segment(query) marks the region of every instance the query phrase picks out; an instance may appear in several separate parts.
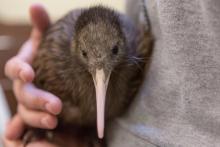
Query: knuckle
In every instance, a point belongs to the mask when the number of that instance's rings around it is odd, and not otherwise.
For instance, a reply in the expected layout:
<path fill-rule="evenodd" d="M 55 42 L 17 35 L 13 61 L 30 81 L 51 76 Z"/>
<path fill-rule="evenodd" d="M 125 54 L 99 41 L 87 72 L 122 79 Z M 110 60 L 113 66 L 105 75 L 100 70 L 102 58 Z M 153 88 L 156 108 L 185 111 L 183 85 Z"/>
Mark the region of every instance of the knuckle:
<path fill-rule="evenodd" d="M 13 57 L 7 61 L 4 68 L 5 74 L 6 76 L 12 79 L 15 78 L 21 69 L 20 70 L 21 66 L 18 66 L 20 62 L 19 61 L 18 57 L 14 56 L 16 57 Z"/>
<path fill-rule="evenodd" d="M 16 66 L 14 66 L 16 62 L 17 64 L 18 62 L 18 58 L 17 57 L 13 57 L 7 61 L 5 67 L 9 68 L 14 67 Z"/>
<path fill-rule="evenodd" d="M 42 106 L 41 107 L 42 103 L 42 99 L 39 97 L 37 96 L 33 98 L 31 104 L 32 108 L 33 107 L 41 108 Z"/>
<path fill-rule="evenodd" d="M 14 61 L 13 57 L 12 59 L 8 60 L 5 65 L 4 67 L 5 75 L 9 77 L 10 75 L 9 71 L 12 67 Z"/>
<path fill-rule="evenodd" d="M 13 57 L 7 61 L 5 65 L 5 67 L 9 67 L 14 64 L 11 63 L 15 63 L 13 62 L 17 59 L 14 57 Z"/>

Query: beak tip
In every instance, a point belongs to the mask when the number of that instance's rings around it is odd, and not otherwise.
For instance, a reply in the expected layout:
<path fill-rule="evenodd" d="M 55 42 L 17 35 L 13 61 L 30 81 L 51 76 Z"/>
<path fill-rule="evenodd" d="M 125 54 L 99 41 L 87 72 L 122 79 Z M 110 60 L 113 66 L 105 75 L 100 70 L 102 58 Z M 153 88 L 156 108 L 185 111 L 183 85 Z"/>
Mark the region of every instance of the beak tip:
<path fill-rule="evenodd" d="M 98 138 L 101 139 L 103 139 L 104 135 L 104 133 L 103 132 L 99 132 L 98 134 Z"/>
<path fill-rule="evenodd" d="M 101 139 L 104 137 L 104 123 L 100 123 L 100 121 L 98 125 L 97 123 L 97 126 L 98 138 Z"/>

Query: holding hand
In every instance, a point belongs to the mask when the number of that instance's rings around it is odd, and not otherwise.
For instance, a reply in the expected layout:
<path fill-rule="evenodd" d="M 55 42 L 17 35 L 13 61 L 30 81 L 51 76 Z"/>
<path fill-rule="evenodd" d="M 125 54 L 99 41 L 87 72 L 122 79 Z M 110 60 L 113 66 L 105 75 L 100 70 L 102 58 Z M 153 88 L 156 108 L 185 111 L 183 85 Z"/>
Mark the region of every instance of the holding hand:
<path fill-rule="evenodd" d="M 9 60 L 6 64 L 5 69 L 5 73 L 13 82 L 13 90 L 17 99 L 18 103 L 18 112 L 12 119 L 8 125 L 6 131 L 4 139 L 5 147 L 22 146 L 22 142 L 19 140 L 25 128 L 25 124 L 33 127 L 51 129 L 55 128 L 57 124 L 57 120 L 56 115 L 61 112 L 62 104 L 60 100 L 54 95 L 46 91 L 37 88 L 31 83 L 34 78 L 34 72 L 31 66 L 32 61 L 34 58 L 43 33 L 47 28 L 50 24 L 49 18 L 46 11 L 41 5 L 36 4 L 31 6 L 30 11 L 31 18 L 33 26 L 30 38 L 24 44 L 18 54 Z M 41 143 L 41 146 L 45 145 L 45 147 L 53 147 L 45 142 L 31 143 L 37 146 Z"/>

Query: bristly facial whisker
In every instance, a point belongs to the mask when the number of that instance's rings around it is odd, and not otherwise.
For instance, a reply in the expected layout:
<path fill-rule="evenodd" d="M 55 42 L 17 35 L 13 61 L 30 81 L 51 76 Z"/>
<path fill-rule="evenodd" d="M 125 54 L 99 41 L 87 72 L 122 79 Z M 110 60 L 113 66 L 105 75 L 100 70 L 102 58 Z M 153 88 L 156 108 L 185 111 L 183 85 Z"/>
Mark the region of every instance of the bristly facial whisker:
<path fill-rule="evenodd" d="M 145 62 L 144 59 L 145 58 L 141 58 L 134 56 L 127 56 L 126 59 L 127 65 L 130 66 L 135 66 L 133 65 L 137 66 L 141 71 L 142 69 L 140 63 L 141 62 Z"/>

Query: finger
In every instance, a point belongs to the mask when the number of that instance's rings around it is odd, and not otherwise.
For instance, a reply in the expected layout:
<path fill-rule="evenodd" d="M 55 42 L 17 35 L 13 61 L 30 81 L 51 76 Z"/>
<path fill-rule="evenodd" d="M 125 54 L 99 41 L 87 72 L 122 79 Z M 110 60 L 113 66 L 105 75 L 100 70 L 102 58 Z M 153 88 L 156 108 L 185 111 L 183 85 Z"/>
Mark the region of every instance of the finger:
<path fill-rule="evenodd" d="M 30 8 L 30 15 L 33 26 L 41 33 L 45 31 L 48 27 L 50 24 L 50 20 L 48 15 L 44 7 L 43 6 L 43 5 L 35 3 L 36 4 L 32 4 Z M 38 38 L 36 39 L 40 39 L 37 37 L 39 37 L 38 35 L 34 36 Z"/>
<path fill-rule="evenodd" d="M 19 80 L 16 80 L 13 86 L 16 97 L 19 103 L 23 104 L 26 107 L 30 109 L 32 109 L 46 111 L 54 115 L 56 115 L 60 113 L 62 108 L 62 103 L 59 98 L 52 94 L 48 92 L 41 90 L 37 88 L 31 83 L 25 83 Z"/>
<path fill-rule="evenodd" d="M 33 4 L 30 8 L 30 12 L 31 20 L 33 25 L 33 29 L 31 33 L 30 39 L 22 46 L 17 56 L 18 57 L 23 61 L 27 62 L 30 64 L 35 56 L 37 48 L 38 48 L 39 43 L 41 40 L 42 34 L 47 28 L 50 24 L 49 16 L 48 16 L 46 11 L 43 7 L 42 5 L 38 4 Z"/>
<path fill-rule="evenodd" d="M 27 145 L 27 147 L 58 147 L 58 146 L 50 143 L 46 141 L 35 141 L 37 142 L 32 142 Z"/>
<path fill-rule="evenodd" d="M 21 135 L 22 135 L 25 128 L 25 125 L 21 118 L 17 113 L 12 119 L 7 126 L 6 130 L 5 135 L 6 138 L 11 140 L 15 140 L 21 137 Z"/>
<path fill-rule="evenodd" d="M 6 147 L 23 147 L 22 141 L 20 140 L 11 140 L 5 137 L 3 137 L 3 146 Z"/>
<path fill-rule="evenodd" d="M 33 4 L 30 8 L 30 12 L 31 18 L 34 28 L 31 34 L 31 39 L 26 42 L 22 47 L 17 56 L 16 56 L 7 62 L 5 68 L 5 73 L 9 78 L 14 79 L 19 78 L 25 81 L 29 81 L 29 83 L 32 79 L 33 81 L 34 73 L 32 69 L 28 64 L 29 63 L 30 64 L 35 56 L 38 45 L 41 39 L 42 34 L 46 29 L 49 26 L 50 22 L 49 17 L 46 12 L 42 5 L 37 4 Z M 23 68 L 22 67 L 26 68 L 25 69 L 24 71 L 22 70 Z M 20 74 L 21 71 L 21 73 L 23 72 L 24 74 Z"/>
<path fill-rule="evenodd" d="M 21 59 L 17 57 L 14 57 L 8 61 L 5 66 L 5 75 L 11 79 L 13 80 L 16 79 L 20 79 L 26 82 L 31 82 L 33 79 L 35 75 L 34 76 L 34 72 L 31 66 L 27 63 L 26 63 Z"/>
<path fill-rule="evenodd" d="M 19 105 L 18 106 L 18 112 L 21 117 L 25 123 L 33 127 L 39 128 L 50 129 L 54 129 L 57 125 L 57 120 L 55 116 L 47 113 L 38 111 L 34 111 L 30 109 L 23 107 L 25 106 Z"/>
<path fill-rule="evenodd" d="M 33 46 L 35 50 L 34 53 L 35 54 L 37 48 L 42 37 L 43 32 L 46 31 L 46 30 L 50 24 L 49 16 L 48 15 L 44 7 L 42 6 L 44 5 L 38 4 L 33 4 L 32 6 L 31 4 L 30 10 L 30 14 L 31 20 L 33 27 L 33 29 L 31 33 L 31 37 L 30 37 L 33 42 Z"/>
<path fill-rule="evenodd" d="M 31 33 L 30 40 L 32 44 L 32 46 L 31 50 L 27 51 L 26 56 L 27 57 L 29 57 L 29 61 L 32 61 L 36 54 L 37 50 L 38 47 L 42 37 L 42 35 L 46 30 L 49 26 L 50 24 L 50 20 L 48 15 L 43 5 L 39 4 L 32 4 L 30 8 L 30 14 L 31 20 L 33 27 L 33 29 Z M 25 51 L 21 51 L 21 54 L 25 54 Z"/>

